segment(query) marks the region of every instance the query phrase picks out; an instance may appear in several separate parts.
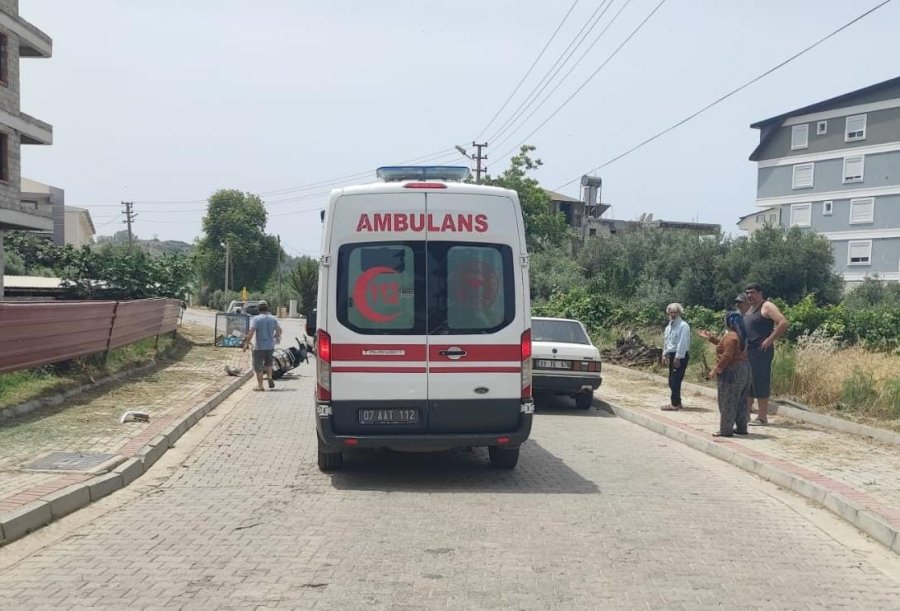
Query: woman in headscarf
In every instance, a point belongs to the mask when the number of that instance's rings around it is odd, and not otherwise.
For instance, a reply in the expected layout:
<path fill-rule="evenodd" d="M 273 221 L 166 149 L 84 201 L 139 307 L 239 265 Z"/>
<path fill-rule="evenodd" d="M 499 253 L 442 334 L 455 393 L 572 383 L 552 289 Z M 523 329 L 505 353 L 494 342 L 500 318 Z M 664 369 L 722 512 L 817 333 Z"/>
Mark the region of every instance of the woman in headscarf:
<path fill-rule="evenodd" d="M 717 377 L 717 397 L 720 414 L 720 430 L 713 436 L 722 437 L 730 437 L 734 434 L 747 434 L 748 415 L 747 410 L 747 397 L 749 396 L 751 380 L 750 368 L 746 353 L 746 331 L 740 314 L 734 311 L 726 313 L 725 320 L 726 331 L 723 337 L 716 342 L 716 351 L 717 359 L 715 368 L 708 374 L 710 379 Z"/>

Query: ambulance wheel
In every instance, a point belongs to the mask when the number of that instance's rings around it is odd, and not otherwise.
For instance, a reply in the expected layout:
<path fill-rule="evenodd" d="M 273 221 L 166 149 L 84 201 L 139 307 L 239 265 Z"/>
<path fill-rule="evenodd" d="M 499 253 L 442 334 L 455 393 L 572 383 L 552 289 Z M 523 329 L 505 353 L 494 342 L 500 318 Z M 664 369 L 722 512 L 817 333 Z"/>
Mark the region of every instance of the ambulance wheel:
<path fill-rule="evenodd" d="M 318 438 L 318 467 L 323 472 L 328 472 L 340 470 L 343 465 L 343 456 L 341 451 L 333 452 L 329 452 L 325 451 L 323 442 Z"/>
<path fill-rule="evenodd" d="M 493 467 L 499 469 L 512 469 L 516 467 L 519 458 L 520 448 L 504 448 L 492 446 L 489 449 L 490 462 Z"/>
<path fill-rule="evenodd" d="M 593 397 L 593 392 L 584 392 L 575 396 L 575 402 L 577 408 L 586 410 L 591 408 Z"/>

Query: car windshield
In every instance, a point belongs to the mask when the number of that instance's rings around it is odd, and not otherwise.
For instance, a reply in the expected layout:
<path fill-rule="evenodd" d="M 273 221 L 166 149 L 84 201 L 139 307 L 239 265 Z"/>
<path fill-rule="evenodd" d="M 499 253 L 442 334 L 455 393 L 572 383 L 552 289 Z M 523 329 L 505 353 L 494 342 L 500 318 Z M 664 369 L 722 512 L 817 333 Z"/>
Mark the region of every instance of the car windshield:
<path fill-rule="evenodd" d="M 591 341 L 580 324 L 576 321 L 564 320 L 549 320 L 533 319 L 532 335 L 533 341 L 573 343 L 590 345 Z"/>

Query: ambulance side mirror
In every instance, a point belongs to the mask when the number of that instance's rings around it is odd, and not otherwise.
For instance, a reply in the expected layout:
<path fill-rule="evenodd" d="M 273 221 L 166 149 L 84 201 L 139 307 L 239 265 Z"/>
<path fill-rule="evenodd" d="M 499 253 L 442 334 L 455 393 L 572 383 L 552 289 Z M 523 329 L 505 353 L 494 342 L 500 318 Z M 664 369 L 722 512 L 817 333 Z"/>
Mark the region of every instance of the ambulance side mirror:
<path fill-rule="evenodd" d="M 316 315 L 317 311 L 315 307 L 307 313 L 306 322 L 306 334 L 310 337 L 315 337 L 317 327 L 316 322 Z"/>
<path fill-rule="evenodd" d="M 325 210 L 323 209 L 324 210 L 320 210 L 320 221 L 324 223 L 325 217 Z"/>

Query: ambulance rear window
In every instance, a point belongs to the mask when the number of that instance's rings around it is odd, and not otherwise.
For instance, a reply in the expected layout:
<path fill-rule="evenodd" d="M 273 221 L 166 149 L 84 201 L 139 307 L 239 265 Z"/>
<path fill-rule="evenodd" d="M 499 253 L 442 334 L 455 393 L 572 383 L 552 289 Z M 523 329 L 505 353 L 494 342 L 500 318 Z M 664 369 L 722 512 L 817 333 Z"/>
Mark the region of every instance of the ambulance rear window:
<path fill-rule="evenodd" d="M 346 244 L 338 252 L 337 318 L 342 325 L 360 334 L 422 335 L 426 333 L 438 335 L 479 334 L 492 333 L 512 323 L 515 317 L 515 299 L 512 250 L 508 245 L 477 243 L 407 241 Z"/>
<path fill-rule="evenodd" d="M 372 334 L 423 334 L 425 330 L 424 314 L 425 304 L 424 294 L 425 288 L 424 274 L 416 271 L 424 269 L 424 263 L 415 264 L 424 258 L 424 242 L 386 242 L 344 245 L 340 248 L 338 260 L 337 315 L 341 324 L 359 333 Z"/>
<path fill-rule="evenodd" d="M 429 259 L 428 291 L 430 296 L 429 320 L 430 334 L 478 334 L 495 332 L 511 323 L 515 316 L 514 287 L 512 267 L 512 253 L 509 246 L 497 244 L 430 242 L 428 251 Z"/>

